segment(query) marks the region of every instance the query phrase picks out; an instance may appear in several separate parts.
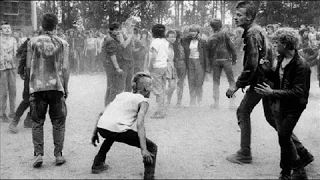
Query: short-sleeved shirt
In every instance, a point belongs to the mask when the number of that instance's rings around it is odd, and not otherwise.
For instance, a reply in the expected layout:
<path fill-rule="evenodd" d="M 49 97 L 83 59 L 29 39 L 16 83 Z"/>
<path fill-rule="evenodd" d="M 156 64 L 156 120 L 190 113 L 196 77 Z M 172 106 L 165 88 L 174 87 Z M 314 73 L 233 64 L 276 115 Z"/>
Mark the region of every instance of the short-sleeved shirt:
<path fill-rule="evenodd" d="M 130 92 L 121 92 L 123 93 L 118 94 L 114 100 L 107 106 L 99 120 L 97 126 L 99 128 L 105 129 L 114 132 L 120 133 L 122 132 L 126 132 L 127 130 L 132 129 L 131 126 L 135 123 L 139 109 L 139 104 L 142 102 L 147 102 L 147 100 L 143 95 Z"/>
<path fill-rule="evenodd" d="M 30 94 L 35 92 L 46 91 L 54 90 L 64 92 L 64 81 L 63 70 L 67 70 L 69 67 L 69 58 L 68 60 L 69 52 L 69 46 L 67 42 L 58 36 L 54 35 L 50 32 L 46 32 L 39 36 L 33 38 L 28 42 L 27 53 L 27 68 L 30 68 L 30 80 L 29 84 L 30 90 Z"/>
<path fill-rule="evenodd" d="M 157 56 L 154 64 L 153 65 L 154 68 L 165 68 L 167 67 L 167 63 L 169 47 L 169 43 L 166 39 L 162 38 L 156 38 L 151 42 L 150 49 L 150 53 L 152 48 L 154 48 L 157 52 Z"/>
<path fill-rule="evenodd" d="M 0 36 L 0 70 L 14 69 L 16 66 L 14 60 L 15 55 L 17 50 L 17 42 L 15 38 L 13 37 L 9 37 L 7 38 Z"/>
<path fill-rule="evenodd" d="M 123 61 L 123 55 L 122 50 L 123 50 L 121 46 L 120 42 L 115 35 L 109 34 L 104 40 L 104 42 L 102 48 L 103 54 L 104 52 L 107 58 L 106 64 L 107 63 L 111 63 L 112 65 L 111 56 L 115 55 L 118 63 L 122 61 Z"/>

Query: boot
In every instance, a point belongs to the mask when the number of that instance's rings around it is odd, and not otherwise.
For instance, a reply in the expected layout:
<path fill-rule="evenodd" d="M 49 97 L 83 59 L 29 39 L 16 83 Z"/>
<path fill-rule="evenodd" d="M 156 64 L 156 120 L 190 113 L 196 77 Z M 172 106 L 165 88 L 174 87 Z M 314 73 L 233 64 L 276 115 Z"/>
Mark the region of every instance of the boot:
<path fill-rule="evenodd" d="M 299 159 L 295 161 L 292 166 L 293 172 L 291 176 L 292 180 L 307 180 L 308 178 L 306 172 L 300 159 Z"/>
<path fill-rule="evenodd" d="M 291 180 L 291 170 L 289 169 L 282 169 L 281 174 L 280 172 L 279 180 Z"/>
<path fill-rule="evenodd" d="M 308 165 L 309 164 L 314 161 L 314 157 L 310 152 L 309 153 L 307 149 L 302 150 L 304 151 L 298 151 L 298 154 L 300 158 L 301 162 L 303 166 L 304 167 Z"/>
<path fill-rule="evenodd" d="M 144 167 L 145 168 L 144 175 L 144 180 L 154 180 L 155 169 L 156 165 L 156 160 L 157 152 L 153 153 L 154 155 L 153 159 L 153 163 L 151 164 L 146 164 L 145 162 Z"/>
<path fill-rule="evenodd" d="M 242 164 L 248 164 L 252 163 L 252 159 L 251 152 L 244 153 L 240 150 L 235 153 L 236 154 L 231 155 L 226 158 L 227 160 L 233 163 Z"/>
<path fill-rule="evenodd" d="M 0 116 L 0 119 L 3 121 L 1 122 L 7 123 L 11 122 L 10 121 L 6 114 L 2 114 L 4 115 Z"/>
<path fill-rule="evenodd" d="M 32 119 L 30 113 L 31 112 L 29 112 L 26 117 L 24 121 L 24 128 L 32 128 Z"/>

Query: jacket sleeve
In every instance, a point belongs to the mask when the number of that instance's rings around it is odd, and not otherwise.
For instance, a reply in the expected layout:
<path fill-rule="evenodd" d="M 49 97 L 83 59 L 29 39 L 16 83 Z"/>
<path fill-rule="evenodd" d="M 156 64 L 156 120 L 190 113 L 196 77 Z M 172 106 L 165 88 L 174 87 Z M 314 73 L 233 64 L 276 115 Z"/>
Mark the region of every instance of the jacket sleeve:
<path fill-rule="evenodd" d="M 273 93 L 271 95 L 272 97 L 281 98 L 299 98 L 303 96 L 304 95 L 304 91 L 308 88 L 306 82 L 309 81 L 310 81 L 310 77 L 311 71 L 309 67 L 305 65 L 304 67 L 301 67 L 297 69 L 295 78 L 293 78 L 293 87 L 289 89 L 287 89 L 273 90 Z"/>
<path fill-rule="evenodd" d="M 255 73 L 257 69 L 259 60 L 258 61 L 259 55 L 259 43 L 257 39 L 254 35 L 249 35 L 247 39 L 247 40 L 245 48 L 246 59 L 244 59 L 245 63 L 244 64 L 243 70 L 237 80 L 236 85 L 239 88 L 243 88 L 247 86 L 253 78 Z"/>
<path fill-rule="evenodd" d="M 27 39 L 19 48 L 17 51 L 17 55 L 19 58 L 18 70 L 18 74 L 19 74 L 23 75 L 25 72 L 26 67 L 27 55 L 27 48 L 28 42 L 29 40 Z"/>

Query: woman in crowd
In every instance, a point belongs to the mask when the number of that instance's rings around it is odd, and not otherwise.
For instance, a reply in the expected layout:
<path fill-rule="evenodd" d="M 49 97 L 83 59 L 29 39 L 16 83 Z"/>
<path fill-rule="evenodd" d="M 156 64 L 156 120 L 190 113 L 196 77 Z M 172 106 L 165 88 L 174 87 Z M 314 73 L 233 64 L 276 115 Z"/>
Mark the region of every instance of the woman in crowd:
<path fill-rule="evenodd" d="M 206 65 L 205 58 L 206 60 L 205 53 L 205 46 L 206 42 L 200 38 L 199 34 L 200 32 L 200 27 L 196 25 L 193 25 L 189 27 L 189 31 L 190 35 L 184 40 L 184 48 L 187 61 L 188 71 L 188 80 L 190 95 L 190 106 L 195 106 L 197 101 L 198 104 L 200 104 L 202 100 L 203 88 L 204 78 Z"/>
<path fill-rule="evenodd" d="M 166 90 L 167 102 L 168 106 L 169 105 L 171 104 L 171 100 L 173 93 L 176 88 L 177 81 L 177 77 L 176 68 L 175 69 L 173 58 L 174 60 L 174 50 L 173 45 L 176 40 L 176 32 L 173 30 L 169 30 L 166 35 L 167 40 L 169 43 L 167 65 L 166 77 L 168 84 L 168 86 Z"/>

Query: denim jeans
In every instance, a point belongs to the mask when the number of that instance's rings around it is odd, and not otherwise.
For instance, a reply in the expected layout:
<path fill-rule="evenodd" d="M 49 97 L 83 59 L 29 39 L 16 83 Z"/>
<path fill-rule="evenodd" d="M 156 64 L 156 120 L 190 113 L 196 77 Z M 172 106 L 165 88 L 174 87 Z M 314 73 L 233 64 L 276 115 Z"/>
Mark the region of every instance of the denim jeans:
<path fill-rule="evenodd" d="M 19 120 L 20 118 L 28 107 L 29 107 L 30 104 L 29 99 L 30 98 L 29 91 L 29 77 L 27 76 L 25 76 L 24 83 L 24 87 L 22 95 L 23 98 L 16 111 L 15 116 L 16 116 L 15 120 Z M 16 122 L 17 124 L 20 122 Z"/>
<path fill-rule="evenodd" d="M 262 98 L 262 101 L 264 112 L 265 117 L 267 121 L 271 126 L 277 130 L 276 125 L 276 116 L 273 110 L 271 105 L 271 101 L 269 97 L 264 97 L 253 90 L 253 87 L 250 87 L 246 92 L 237 110 L 237 114 L 238 124 L 241 130 L 241 140 L 240 144 L 241 150 L 240 148 L 240 153 L 246 154 L 250 154 L 251 152 L 251 120 L 250 116 L 253 109 L 260 101 Z M 291 139 L 295 146 L 298 152 L 302 152 L 306 149 L 304 147 L 297 137 L 293 134 L 292 133 L 291 138 Z"/>
<path fill-rule="evenodd" d="M 302 108 L 299 108 L 295 109 L 283 111 L 282 110 L 275 112 L 276 116 L 276 126 L 278 134 L 279 143 L 281 150 L 281 154 L 280 167 L 283 169 L 289 169 L 294 168 L 295 162 L 299 161 L 300 157 L 299 159 L 298 151 L 295 147 L 294 143 L 290 137 L 292 136 L 294 127 L 295 127 L 304 109 Z"/>
<path fill-rule="evenodd" d="M 62 92 L 58 91 L 44 91 L 40 92 L 36 92 L 30 95 L 30 100 L 31 116 L 33 121 L 32 128 L 32 135 L 34 147 L 34 156 L 40 155 L 44 155 L 44 142 L 43 127 L 47 111 L 49 106 L 49 114 L 53 128 L 53 139 L 55 148 L 54 149 L 54 155 L 56 156 L 61 155 L 63 148 L 65 132 L 65 124 L 67 113 L 67 109 L 64 96 Z"/>
<path fill-rule="evenodd" d="M 99 150 L 98 154 L 96 155 L 94 160 L 93 167 L 96 166 L 100 165 L 101 163 L 105 162 L 106 156 L 106 155 L 110 149 L 114 142 L 119 142 L 127 144 L 135 147 L 140 148 L 140 142 L 139 138 L 138 133 L 132 130 L 129 130 L 125 132 L 121 133 L 112 132 L 105 129 L 99 128 L 98 129 L 98 133 L 105 139 Z M 156 160 L 157 150 L 157 145 L 147 138 L 146 141 L 147 150 L 154 155 L 153 160 L 153 164 L 144 163 L 145 171 L 145 178 L 146 176 L 146 172 L 149 176 L 153 176 L 155 171 Z"/>
<path fill-rule="evenodd" d="M 180 61 L 175 64 L 175 65 L 177 73 L 178 78 L 177 87 L 177 103 L 178 105 L 181 104 L 183 93 L 184 86 L 184 82 L 186 77 L 187 72 L 186 65 L 184 61 Z"/>
<path fill-rule="evenodd" d="M 152 79 L 152 90 L 156 97 L 156 101 L 158 106 L 157 108 L 157 112 L 165 113 L 164 100 L 165 102 L 165 92 L 166 76 L 166 72 L 167 68 L 153 68 L 150 72 Z"/>
<path fill-rule="evenodd" d="M 114 67 L 110 64 L 109 63 L 106 67 L 107 81 L 107 88 L 105 98 L 105 106 L 106 106 L 112 102 L 115 98 L 117 94 L 119 94 L 124 91 L 125 87 L 124 80 L 124 76 L 123 74 L 119 74 Z"/>
<path fill-rule="evenodd" d="M 232 62 L 228 60 L 224 60 L 220 61 L 217 61 L 213 62 L 212 66 L 213 72 L 213 97 L 216 102 L 219 102 L 219 93 L 220 79 L 222 71 L 223 70 L 224 70 L 228 80 L 229 84 L 229 86 L 231 86 L 235 84 L 234 76 L 232 68 Z"/>
<path fill-rule="evenodd" d="M 16 74 L 15 69 L 9 69 L 5 70 L 1 70 L 0 73 L 0 116 L 3 116 L 1 115 L 6 114 L 7 104 L 7 98 L 9 94 L 10 113 L 10 114 L 14 114 L 15 110 L 16 92 Z"/>
<path fill-rule="evenodd" d="M 189 58 L 188 69 L 188 80 L 190 95 L 190 105 L 195 105 L 196 101 L 199 103 L 202 101 L 203 90 L 203 86 L 204 80 L 205 75 L 203 67 L 201 64 L 199 59 L 197 59 Z"/>

